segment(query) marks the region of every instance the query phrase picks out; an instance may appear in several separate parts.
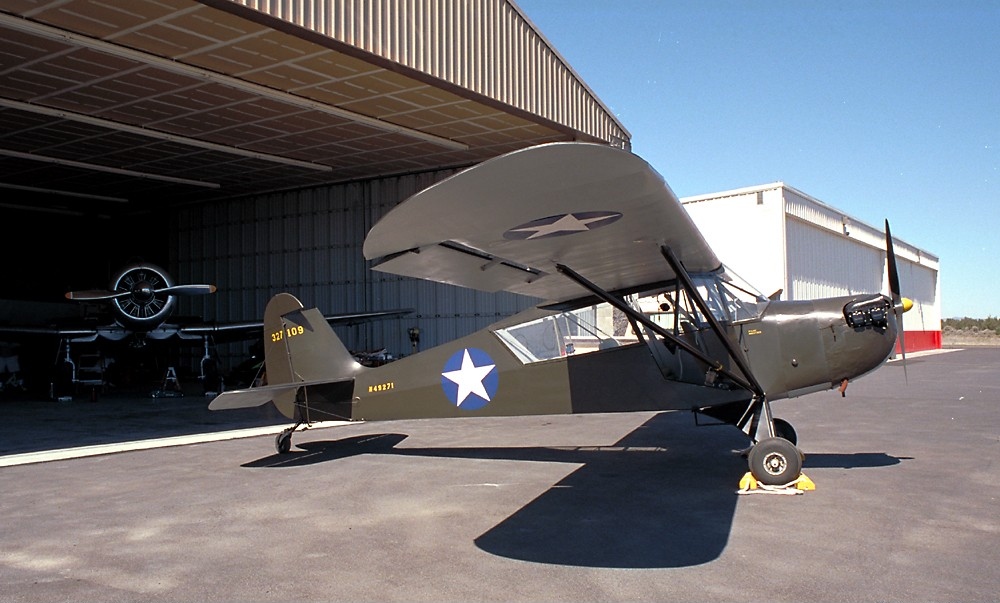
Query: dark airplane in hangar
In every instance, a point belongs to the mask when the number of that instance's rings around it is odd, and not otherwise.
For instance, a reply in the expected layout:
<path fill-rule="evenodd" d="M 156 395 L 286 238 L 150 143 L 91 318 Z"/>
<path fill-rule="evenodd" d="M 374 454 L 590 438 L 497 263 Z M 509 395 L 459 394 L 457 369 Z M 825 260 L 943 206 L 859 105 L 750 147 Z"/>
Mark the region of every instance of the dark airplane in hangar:
<path fill-rule="evenodd" d="M 203 381 L 217 379 L 218 370 L 212 348 L 215 343 L 258 339 L 263 325 L 262 321 L 222 323 L 207 322 L 199 318 L 174 316 L 178 296 L 211 295 L 218 287 L 210 284 L 177 284 L 170 274 L 158 265 L 141 260 L 135 260 L 122 268 L 112 277 L 108 289 L 67 291 L 64 298 L 78 302 L 98 304 L 109 311 L 97 317 L 63 320 L 43 325 L 0 325 L 0 339 L 50 338 L 58 343 L 57 367 L 64 386 L 103 385 L 105 364 L 109 360 L 102 354 L 96 354 L 89 366 L 78 367 L 71 349 L 76 344 L 104 344 L 105 348 L 126 349 L 135 354 L 155 342 L 177 341 L 202 344 L 204 354 L 201 360 L 199 379 Z M 323 318 L 331 324 L 351 324 L 408 313 L 412 310 L 388 310 L 327 315 Z"/>

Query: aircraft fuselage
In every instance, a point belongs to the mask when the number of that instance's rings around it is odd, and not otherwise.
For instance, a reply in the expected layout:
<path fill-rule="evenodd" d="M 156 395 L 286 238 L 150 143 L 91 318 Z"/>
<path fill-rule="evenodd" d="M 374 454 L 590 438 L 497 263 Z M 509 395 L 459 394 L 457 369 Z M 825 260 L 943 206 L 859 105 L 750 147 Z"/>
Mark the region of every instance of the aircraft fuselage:
<path fill-rule="evenodd" d="M 889 298 L 879 295 L 856 295 L 808 301 L 772 302 L 758 321 L 736 325 L 741 346 L 758 381 L 771 400 L 797 396 L 838 386 L 846 379 L 853 380 L 879 367 L 890 356 L 896 343 L 897 329 Z M 847 315 L 854 309 L 851 323 Z"/>
<path fill-rule="evenodd" d="M 645 343 L 619 345 L 586 353 L 564 353 L 543 361 L 525 362 L 492 330 L 485 330 L 379 367 L 355 369 L 351 394 L 340 384 L 337 395 L 311 396 L 307 421 L 335 418 L 362 420 L 666 410 L 691 409 L 748 400 L 753 394 L 722 379 L 714 382 L 706 364 L 678 349 L 670 353 L 672 377 L 667 379 Z M 890 311 L 888 298 L 868 295 L 799 302 L 772 302 L 759 319 L 724 325 L 770 400 L 775 400 L 830 389 L 878 368 L 890 354 L 896 341 L 896 327 Z M 844 308 L 866 303 L 867 312 L 876 314 L 849 324 Z M 712 347 L 711 337 L 705 336 L 700 345 Z"/>

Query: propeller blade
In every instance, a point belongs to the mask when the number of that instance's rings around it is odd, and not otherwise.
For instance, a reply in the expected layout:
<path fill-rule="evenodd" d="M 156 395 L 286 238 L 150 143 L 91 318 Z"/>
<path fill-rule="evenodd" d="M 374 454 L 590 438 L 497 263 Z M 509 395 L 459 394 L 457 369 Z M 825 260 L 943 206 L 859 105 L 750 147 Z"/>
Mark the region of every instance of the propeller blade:
<path fill-rule="evenodd" d="M 908 376 L 906 366 L 905 332 L 903 322 L 903 315 L 909 308 L 905 302 L 910 302 L 901 297 L 897 264 L 888 219 L 885 219 L 885 226 L 889 287 L 892 298 L 893 312 L 896 316 L 898 336 L 902 358 L 905 382 L 908 383 Z M 913 306 L 911 301 L 908 306 Z"/>
<path fill-rule="evenodd" d="M 898 272 L 892 239 L 888 219 L 885 220 L 886 241 L 886 245 L 888 265 L 889 288 L 892 295 L 894 305 L 899 304 L 901 295 L 900 289 Z"/>
<path fill-rule="evenodd" d="M 81 291 L 70 291 L 65 294 L 65 298 L 70 300 L 85 301 L 108 301 L 127 296 L 131 294 L 130 292 L 115 292 L 104 290 L 85 290 Z"/>
<path fill-rule="evenodd" d="M 216 285 L 198 284 L 191 285 L 177 285 L 156 290 L 155 294 L 182 295 L 201 295 L 214 293 L 217 289 Z"/>
<path fill-rule="evenodd" d="M 80 301 L 110 301 L 121 298 L 130 296 L 134 293 L 131 291 L 116 292 L 104 290 L 84 290 L 80 291 L 70 291 L 65 294 L 66 299 Z M 177 285 L 160 289 L 153 291 L 154 294 L 177 295 L 198 295 L 214 293 L 218 288 L 214 285 L 199 285 Z"/>
<path fill-rule="evenodd" d="M 906 367 L 906 357 L 905 336 L 905 332 L 902 327 L 902 318 L 901 314 L 900 314 L 898 335 L 899 339 L 904 371 L 904 380 L 908 385 L 908 377 Z"/>

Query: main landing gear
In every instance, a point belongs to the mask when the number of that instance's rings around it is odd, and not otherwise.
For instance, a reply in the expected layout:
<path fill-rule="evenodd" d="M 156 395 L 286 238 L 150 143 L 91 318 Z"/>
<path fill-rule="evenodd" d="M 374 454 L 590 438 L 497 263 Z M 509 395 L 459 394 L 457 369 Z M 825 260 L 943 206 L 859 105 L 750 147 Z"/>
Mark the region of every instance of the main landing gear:
<path fill-rule="evenodd" d="M 769 405 L 765 402 L 762 406 L 761 414 L 755 428 L 757 441 L 746 453 L 750 472 L 741 483 L 741 488 L 750 483 L 753 490 L 759 484 L 771 491 L 780 490 L 793 484 L 799 489 L 803 489 L 803 483 L 812 484 L 801 472 L 805 455 L 797 448 L 797 435 L 790 422 L 777 418 L 771 418 Z"/>
<path fill-rule="evenodd" d="M 800 476 L 802 467 L 803 457 L 796 445 L 784 438 L 775 436 L 762 439 L 753 446 L 748 455 L 748 463 L 750 471 L 755 480 L 762 484 L 772 486 L 781 486 L 791 483 Z"/>

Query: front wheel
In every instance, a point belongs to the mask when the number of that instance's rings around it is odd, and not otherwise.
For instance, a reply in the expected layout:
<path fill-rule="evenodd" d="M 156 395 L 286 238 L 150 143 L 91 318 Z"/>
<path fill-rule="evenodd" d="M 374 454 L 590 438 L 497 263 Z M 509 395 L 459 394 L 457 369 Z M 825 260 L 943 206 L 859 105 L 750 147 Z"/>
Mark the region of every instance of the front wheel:
<path fill-rule="evenodd" d="M 780 437 L 770 437 L 762 440 L 753 447 L 748 456 L 749 469 L 754 478 L 760 483 L 773 486 L 779 486 L 789 484 L 801 475 L 802 461 L 801 454 L 794 444 Z"/>

